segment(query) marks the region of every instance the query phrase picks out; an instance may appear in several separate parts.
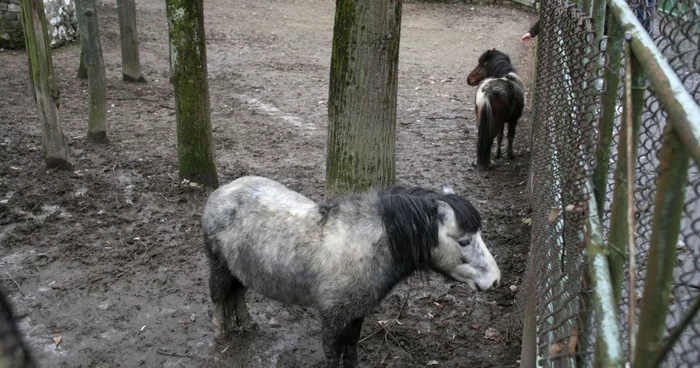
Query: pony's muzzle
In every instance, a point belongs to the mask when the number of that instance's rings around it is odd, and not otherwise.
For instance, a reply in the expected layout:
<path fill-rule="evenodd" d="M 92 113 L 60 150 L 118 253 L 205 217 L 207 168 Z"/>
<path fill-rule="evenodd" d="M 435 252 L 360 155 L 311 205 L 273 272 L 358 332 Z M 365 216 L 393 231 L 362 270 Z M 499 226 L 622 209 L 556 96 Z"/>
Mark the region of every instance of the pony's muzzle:
<path fill-rule="evenodd" d="M 500 284 L 500 279 L 498 279 L 494 281 L 493 284 L 487 287 L 483 288 L 478 284 L 480 283 L 474 283 L 475 285 L 476 290 L 481 292 L 482 291 L 498 288 Z"/>

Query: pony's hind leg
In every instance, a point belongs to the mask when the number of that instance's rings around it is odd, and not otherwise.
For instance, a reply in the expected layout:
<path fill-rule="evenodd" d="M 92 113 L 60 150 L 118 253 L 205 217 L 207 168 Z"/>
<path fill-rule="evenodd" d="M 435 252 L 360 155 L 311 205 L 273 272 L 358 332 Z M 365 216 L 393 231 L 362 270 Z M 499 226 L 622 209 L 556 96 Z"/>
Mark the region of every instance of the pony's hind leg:
<path fill-rule="evenodd" d="M 342 337 L 344 347 L 343 356 L 343 368 L 354 368 L 358 367 L 357 346 L 360 337 L 362 325 L 364 318 L 358 318 L 349 322 L 344 329 Z"/>
<path fill-rule="evenodd" d="M 501 149 L 504 132 L 505 124 L 501 124 L 497 136 L 497 147 L 496 151 L 495 158 L 498 159 L 501 157 Z"/>
<path fill-rule="evenodd" d="M 516 121 L 509 122 L 508 125 L 508 143 L 507 150 L 508 158 L 512 160 L 512 159 L 516 158 L 515 157 L 513 150 L 513 142 L 515 135 L 515 131 L 518 120 L 514 120 Z"/>
<path fill-rule="evenodd" d="M 248 311 L 246 302 L 245 297 L 246 289 L 239 280 L 234 278 L 232 289 L 233 298 L 235 306 L 235 312 L 237 325 L 244 331 L 249 331 L 257 329 L 257 324 L 255 324 L 253 320 Z"/>
<path fill-rule="evenodd" d="M 215 255 L 210 258 L 210 277 L 209 281 L 210 293 L 211 298 L 214 305 L 214 310 L 211 322 L 215 330 L 215 339 L 220 340 L 228 338 L 232 330 L 234 303 L 234 299 L 232 291 L 232 287 L 234 283 L 234 279 L 226 265 L 221 262 Z"/>

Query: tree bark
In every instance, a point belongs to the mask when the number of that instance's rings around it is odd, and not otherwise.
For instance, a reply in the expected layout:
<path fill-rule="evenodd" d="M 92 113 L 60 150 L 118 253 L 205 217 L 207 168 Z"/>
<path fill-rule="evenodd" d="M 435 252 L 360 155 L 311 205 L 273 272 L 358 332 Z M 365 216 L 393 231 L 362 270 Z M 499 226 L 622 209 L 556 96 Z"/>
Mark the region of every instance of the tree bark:
<path fill-rule="evenodd" d="M 78 70 L 76 76 L 76 78 L 81 79 L 87 79 L 88 77 L 87 70 L 85 62 L 85 51 L 83 43 L 81 41 L 80 48 L 80 61 Z"/>
<path fill-rule="evenodd" d="M 119 21 L 122 61 L 122 68 L 123 80 L 127 82 L 134 82 L 145 83 L 146 81 L 141 72 L 138 44 L 135 4 L 134 0 L 117 0 L 118 17 Z"/>
<path fill-rule="evenodd" d="M 402 0 L 337 0 L 331 61 L 328 111 L 329 125 L 326 167 L 326 197 L 332 197 L 341 193 L 363 191 L 371 187 L 384 187 L 394 183 L 395 177 L 396 110 L 399 48 Z"/>
<path fill-rule="evenodd" d="M 55 80 L 43 0 L 22 0 L 20 5 L 25 41 L 25 46 L 28 54 L 30 75 L 33 87 L 33 95 L 38 107 L 42 133 L 42 152 L 47 168 L 73 169 L 69 158 L 68 147 L 61 127 L 58 113 L 59 101 L 59 91 Z"/>
<path fill-rule="evenodd" d="M 169 29 L 172 72 L 171 76 L 175 93 L 176 121 L 178 141 L 179 174 L 181 178 L 212 187 L 218 186 L 218 177 L 216 169 L 212 140 L 209 95 L 207 76 L 207 63 L 204 26 L 203 0 L 166 0 L 166 7 Z"/>
<path fill-rule="evenodd" d="M 108 127 L 106 117 L 106 80 L 104 63 L 100 41 L 97 15 L 94 0 L 76 0 L 76 12 L 79 24 L 81 43 L 84 48 L 85 62 L 87 68 L 88 80 L 89 105 L 88 132 L 87 137 L 89 141 L 99 143 L 105 143 L 108 141 L 107 136 Z"/>

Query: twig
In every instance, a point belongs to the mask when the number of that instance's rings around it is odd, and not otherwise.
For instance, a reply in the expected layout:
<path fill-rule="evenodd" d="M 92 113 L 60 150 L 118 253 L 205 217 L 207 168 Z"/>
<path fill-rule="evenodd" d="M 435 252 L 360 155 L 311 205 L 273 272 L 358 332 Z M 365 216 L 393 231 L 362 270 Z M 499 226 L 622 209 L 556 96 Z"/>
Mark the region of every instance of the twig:
<path fill-rule="evenodd" d="M 19 292 L 24 296 L 26 296 L 23 292 L 22 288 L 21 287 L 15 279 L 13 278 L 9 272 L 6 272 L 7 276 L 13 281 L 18 288 Z"/>
<path fill-rule="evenodd" d="M 132 268 L 134 267 L 128 267 L 130 268 L 126 270 L 117 275 L 116 278 L 120 278 L 122 276 L 127 272 L 134 269 Z"/>
<path fill-rule="evenodd" d="M 462 119 L 467 119 L 467 117 L 463 116 L 447 117 L 441 116 L 437 116 L 435 117 L 425 117 L 425 119 L 430 120 L 445 120 Z"/>
<path fill-rule="evenodd" d="M 403 352 L 407 354 L 407 355 L 411 361 L 415 361 L 414 360 L 411 354 L 406 351 L 401 345 L 401 344 L 392 333 L 387 330 L 385 332 L 395 341 L 397 345 Z"/>
<path fill-rule="evenodd" d="M 383 330 L 388 331 L 386 330 L 394 324 L 395 324 L 398 319 L 399 319 L 404 308 L 407 304 L 409 295 L 410 295 L 410 291 L 407 291 L 404 298 L 404 301 L 399 309 L 399 310 L 395 318 L 392 319 L 384 325 L 381 326 L 381 327 L 365 337 L 358 341 L 358 344 L 361 343 L 379 332 Z"/>
<path fill-rule="evenodd" d="M 188 354 L 181 354 L 172 352 L 159 348 L 156 351 L 157 354 L 169 356 L 180 357 L 191 358 L 192 356 Z"/>

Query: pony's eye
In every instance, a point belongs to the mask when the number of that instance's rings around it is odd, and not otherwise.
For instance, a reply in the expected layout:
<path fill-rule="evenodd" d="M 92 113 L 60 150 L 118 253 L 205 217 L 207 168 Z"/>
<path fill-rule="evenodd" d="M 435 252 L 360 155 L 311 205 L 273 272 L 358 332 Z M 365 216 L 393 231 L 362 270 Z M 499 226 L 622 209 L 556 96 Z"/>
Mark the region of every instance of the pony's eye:
<path fill-rule="evenodd" d="M 469 240 L 461 240 L 457 242 L 461 245 L 459 246 L 465 247 L 469 245 L 470 245 L 471 241 Z"/>

